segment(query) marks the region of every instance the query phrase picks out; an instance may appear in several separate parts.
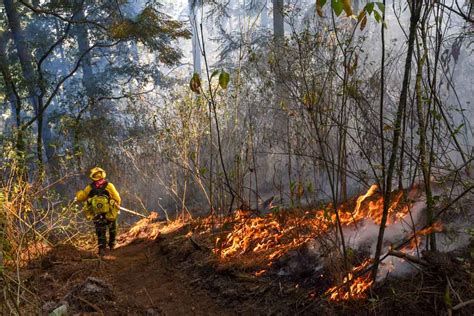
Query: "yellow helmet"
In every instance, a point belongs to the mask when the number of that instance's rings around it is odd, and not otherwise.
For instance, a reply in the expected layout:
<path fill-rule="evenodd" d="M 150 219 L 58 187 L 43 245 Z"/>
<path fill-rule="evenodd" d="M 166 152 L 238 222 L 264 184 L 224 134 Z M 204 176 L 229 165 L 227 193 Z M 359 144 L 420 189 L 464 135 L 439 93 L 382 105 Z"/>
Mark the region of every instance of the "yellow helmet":
<path fill-rule="evenodd" d="M 90 170 L 90 174 L 89 176 L 93 181 L 97 181 L 106 177 L 106 173 L 102 168 L 98 167 L 95 167 Z"/>

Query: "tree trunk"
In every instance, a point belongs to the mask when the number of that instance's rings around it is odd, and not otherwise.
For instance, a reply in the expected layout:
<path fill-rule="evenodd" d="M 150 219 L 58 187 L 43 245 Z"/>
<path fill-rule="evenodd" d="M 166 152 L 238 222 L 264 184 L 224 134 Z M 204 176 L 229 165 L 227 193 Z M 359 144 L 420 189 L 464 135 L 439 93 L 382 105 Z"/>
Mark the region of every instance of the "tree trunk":
<path fill-rule="evenodd" d="M 431 186 L 430 173 L 430 165 L 429 158 L 430 152 L 427 152 L 427 143 L 426 126 L 427 124 L 424 117 L 423 104 L 423 94 L 421 90 L 423 70 L 423 66 L 427 58 L 427 50 L 426 45 L 423 45 L 423 53 L 418 61 L 416 79 L 415 87 L 416 99 L 416 106 L 418 122 L 419 147 L 421 168 L 424 182 L 427 207 L 426 205 L 427 221 L 427 225 L 433 225 L 433 208 L 434 204 Z M 431 250 L 436 251 L 436 241 L 435 234 L 434 232 L 428 236 L 429 244 Z M 426 36 L 426 32 L 422 28 L 422 37 Z"/>
<path fill-rule="evenodd" d="M 200 14 L 201 0 L 188 0 L 189 8 L 189 17 L 192 29 L 192 51 L 193 61 L 194 73 L 196 73 L 200 76 L 202 71 L 201 60 L 201 51 L 199 39 L 199 29 L 198 25 L 199 25 Z"/>
<path fill-rule="evenodd" d="M 284 1 L 282 0 L 273 0 L 273 26 L 274 36 L 276 43 L 281 45 L 283 41 L 284 37 L 284 5 Z"/>
<path fill-rule="evenodd" d="M 13 39 L 21 66 L 24 78 L 28 91 L 28 97 L 33 107 L 35 113 L 38 117 L 37 124 L 37 135 L 41 136 L 36 138 L 38 143 L 37 146 L 38 151 L 37 153 L 37 157 L 41 170 L 43 167 L 43 149 L 41 134 L 42 136 L 43 120 L 42 118 L 44 114 L 40 106 L 39 98 L 40 90 L 38 85 L 35 71 L 33 67 L 33 58 L 27 46 L 25 35 L 21 27 L 20 18 L 15 4 L 13 0 L 3 0 L 4 7 L 6 12 L 9 27 L 12 33 Z"/>
<path fill-rule="evenodd" d="M 408 43 L 408 49 L 406 59 L 401 93 L 395 121 L 392 142 L 392 148 L 385 181 L 384 200 L 383 213 L 380 226 L 375 255 L 374 260 L 375 260 L 372 272 L 372 277 L 375 281 L 377 275 L 379 262 L 378 262 L 382 251 L 385 228 L 387 220 L 390 203 L 390 197 L 392 186 L 392 182 L 395 171 L 395 168 L 399 146 L 401 131 L 402 116 L 405 110 L 407 103 L 410 77 L 411 73 L 412 59 L 416 34 L 416 30 L 420 15 L 422 4 L 422 0 L 413 0 L 411 3 L 411 13 Z"/>
<path fill-rule="evenodd" d="M 283 50 L 284 38 L 284 26 L 283 11 L 284 7 L 283 4 L 283 0 L 273 0 L 273 30 L 275 50 L 275 70 L 276 68 L 275 77 L 275 108 L 277 109 L 281 107 L 282 92 L 283 84 L 283 68 L 281 64 Z"/>
<path fill-rule="evenodd" d="M 15 87 L 12 79 L 10 67 L 8 60 L 7 50 L 8 34 L 7 32 L 1 32 L 0 37 L 0 68 L 4 82 L 6 93 L 7 99 L 9 103 L 12 113 L 13 117 L 13 121 L 16 126 L 16 128 L 20 128 L 21 120 L 20 113 L 21 109 L 20 100 L 16 96 L 14 89 Z"/>
<path fill-rule="evenodd" d="M 274 66 L 275 78 L 273 107 L 275 112 L 275 115 L 273 121 L 273 132 L 276 137 L 275 141 L 276 145 L 275 148 L 280 148 L 287 153 L 287 161 L 281 161 L 288 166 L 288 178 L 290 197 L 291 202 L 293 203 L 293 194 L 291 168 L 292 161 L 291 160 L 291 146 L 289 129 L 290 125 L 290 118 L 285 111 L 285 104 L 287 91 L 284 85 L 285 73 L 283 62 L 284 58 L 284 42 L 285 38 L 284 27 L 284 0 L 273 0 L 273 22 L 274 58 Z M 286 138 L 284 133 L 287 133 Z M 282 179 L 284 176 L 282 173 Z"/>
<path fill-rule="evenodd" d="M 469 17 L 472 19 L 474 19 L 474 0 L 470 0 L 469 9 Z"/>
<path fill-rule="evenodd" d="M 93 101 L 95 97 L 94 80 L 91 58 L 90 54 L 86 54 L 83 58 L 81 65 L 82 71 L 82 82 L 85 89 L 88 101 L 92 107 Z M 76 31 L 76 36 L 78 44 L 79 49 L 79 53 L 82 54 L 90 49 L 88 32 L 87 25 L 83 23 L 75 25 Z M 85 20 L 85 15 L 84 10 L 83 3 L 81 3 L 81 7 L 77 15 L 77 20 Z"/>
<path fill-rule="evenodd" d="M 261 5 L 260 22 L 260 26 L 262 29 L 266 29 L 268 28 L 269 20 L 268 13 L 268 9 L 267 0 L 263 0 L 261 1 Z"/>

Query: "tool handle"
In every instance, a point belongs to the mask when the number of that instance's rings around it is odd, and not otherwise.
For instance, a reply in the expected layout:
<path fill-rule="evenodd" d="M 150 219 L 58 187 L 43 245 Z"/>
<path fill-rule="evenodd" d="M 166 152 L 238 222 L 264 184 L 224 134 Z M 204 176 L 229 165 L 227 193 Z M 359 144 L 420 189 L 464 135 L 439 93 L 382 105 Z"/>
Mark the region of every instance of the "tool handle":
<path fill-rule="evenodd" d="M 119 209 L 125 212 L 138 216 L 145 218 L 148 217 L 144 215 L 128 209 L 124 207 L 120 206 L 119 205 Z"/>

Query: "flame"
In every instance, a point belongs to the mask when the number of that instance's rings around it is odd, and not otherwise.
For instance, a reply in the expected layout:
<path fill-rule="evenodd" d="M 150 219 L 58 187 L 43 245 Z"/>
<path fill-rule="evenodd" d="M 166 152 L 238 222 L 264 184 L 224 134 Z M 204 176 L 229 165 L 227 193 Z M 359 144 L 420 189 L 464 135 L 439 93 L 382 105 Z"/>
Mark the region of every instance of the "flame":
<path fill-rule="evenodd" d="M 372 263 L 372 259 L 366 259 L 361 265 L 357 266 L 351 270 L 343 280 L 343 284 L 346 286 L 335 286 L 328 289 L 325 293 L 330 295 L 330 300 L 338 302 L 338 301 L 363 299 L 367 297 L 366 291 L 373 285 L 373 281 L 369 274 L 362 275 L 354 279 L 354 275 L 359 272 L 366 268 L 368 265 Z"/>
<path fill-rule="evenodd" d="M 374 184 L 369 189 L 364 195 L 358 197 L 356 204 L 356 209 L 355 207 L 354 212 L 351 217 L 355 220 L 357 220 L 362 219 L 365 215 L 366 214 L 360 213 L 361 206 L 363 201 L 369 197 L 373 196 L 376 192 L 378 189 L 378 185 Z"/>
<path fill-rule="evenodd" d="M 314 228 L 318 228 L 325 232 L 329 226 L 323 221 L 319 219 L 306 216 L 293 216 L 279 217 L 274 214 L 269 214 L 264 217 L 253 217 L 252 213 L 244 211 L 237 211 L 234 216 L 234 228 L 223 238 L 216 239 L 216 246 L 213 251 L 222 259 L 243 255 L 249 253 L 266 255 L 267 261 L 275 260 L 285 253 L 292 249 L 299 247 L 310 239 L 315 237 L 315 235 L 302 235 L 298 233 L 305 229 L 314 233 Z"/>
<path fill-rule="evenodd" d="M 347 226 L 365 219 L 370 218 L 376 224 L 380 224 L 383 214 L 384 199 L 382 195 L 373 200 L 373 197 L 376 193 L 378 189 L 378 185 L 372 185 L 366 193 L 357 198 L 356 205 L 353 212 L 339 208 L 339 217 L 342 223 Z M 390 206 L 388 211 L 387 224 L 388 225 L 392 224 L 405 217 L 405 215 L 410 211 L 408 205 L 402 205 L 403 191 L 398 191 L 391 200 Z M 365 200 L 372 198 L 369 202 L 364 204 Z M 335 221 L 336 217 L 334 213 L 332 220 Z"/>
<path fill-rule="evenodd" d="M 426 228 L 416 231 L 411 237 L 410 245 L 409 246 L 404 248 L 404 250 L 411 250 L 415 249 L 420 245 L 421 241 L 421 237 L 424 236 L 431 234 L 435 232 L 440 232 L 443 230 L 443 226 L 441 222 L 437 221 L 430 226 Z"/>
<path fill-rule="evenodd" d="M 328 217 L 327 211 L 321 210 L 306 211 L 303 216 L 297 215 L 270 213 L 263 217 L 259 217 L 248 211 L 238 210 L 233 216 L 223 219 L 222 225 L 231 224 L 232 228 L 230 232 L 223 236 L 217 237 L 214 248 L 214 253 L 222 259 L 227 259 L 248 254 L 262 254 L 268 265 L 290 250 L 299 247 L 310 239 L 326 231 L 337 222 L 335 212 Z M 350 208 L 350 203 L 343 204 L 338 210 L 341 223 L 347 226 L 370 218 L 375 224 L 380 224 L 383 212 L 384 199 L 378 192 L 378 186 L 374 184 L 362 195 L 357 198 L 352 212 Z M 399 191 L 392 197 L 388 213 L 387 224 L 391 224 L 401 219 L 408 213 L 409 207 L 402 202 L 403 192 Z M 215 223 L 208 218 L 199 223 L 201 229 L 210 231 Z M 301 234 L 306 231 L 310 234 Z"/>
<path fill-rule="evenodd" d="M 256 268 L 254 274 L 257 278 L 266 273 L 267 269 L 279 258 L 293 249 L 300 247 L 308 241 L 332 229 L 336 223 L 336 213 L 330 203 L 325 210 L 287 211 L 270 213 L 264 216 L 258 216 L 250 211 L 237 210 L 233 215 L 219 218 L 208 217 L 197 222 L 198 231 L 212 232 L 217 226 L 223 228 L 226 232 L 215 237 L 214 252 L 221 262 L 240 258 L 250 261 Z M 377 185 L 374 184 L 363 194 L 342 204 L 337 210 L 342 225 L 349 226 L 364 221 L 371 221 L 379 226 L 383 215 L 384 199 Z M 373 259 L 367 259 L 360 265 L 352 269 L 343 279 L 345 285 L 341 287 L 335 286 L 326 291 L 332 301 L 340 301 L 352 299 L 365 299 L 367 290 L 372 286 L 373 282 L 369 274 L 356 276 L 371 263 Z M 404 220 L 409 212 L 411 206 L 404 197 L 404 190 L 391 193 L 388 209 L 387 226 Z M 415 248 L 421 241 L 421 236 L 442 230 L 442 224 L 438 222 L 429 227 L 418 231 L 414 234 L 411 247 Z"/>
<path fill-rule="evenodd" d="M 367 297 L 366 291 L 371 287 L 374 282 L 369 274 L 362 275 L 354 279 L 354 275 L 359 272 L 366 268 L 368 265 L 372 263 L 372 259 L 366 259 L 363 263 L 356 267 L 352 269 L 352 271 L 347 274 L 343 281 L 344 286 L 334 286 L 328 289 L 325 294 L 330 294 L 329 300 L 337 302 L 341 301 L 364 299 Z"/>

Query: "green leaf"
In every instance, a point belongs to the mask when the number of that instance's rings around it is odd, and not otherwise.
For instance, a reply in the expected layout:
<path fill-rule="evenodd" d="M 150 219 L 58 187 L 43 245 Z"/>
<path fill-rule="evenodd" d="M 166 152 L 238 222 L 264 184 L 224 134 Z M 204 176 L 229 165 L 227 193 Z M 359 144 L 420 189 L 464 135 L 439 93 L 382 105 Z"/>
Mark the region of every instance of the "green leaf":
<path fill-rule="evenodd" d="M 344 9 L 344 8 L 343 4 L 341 0 L 332 0 L 332 8 L 336 16 L 341 16 L 340 15 Z"/>
<path fill-rule="evenodd" d="M 296 184 L 296 182 L 294 181 L 290 181 L 290 191 L 293 192 L 295 188 Z"/>
<path fill-rule="evenodd" d="M 321 8 L 326 4 L 327 0 L 317 0 L 317 6 L 321 7 Z"/>
<path fill-rule="evenodd" d="M 461 129 L 464 127 L 464 123 L 463 123 L 457 127 L 453 132 L 452 134 L 453 136 L 459 133 L 460 133 Z"/>
<path fill-rule="evenodd" d="M 374 3 L 372 2 L 368 3 L 367 3 L 365 7 L 366 12 L 370 15 L 373 11 L 374 7 Z"/>
<path fill-rule="evenodd" d="M 385 7 L 383 3 L 381 2 L 376 2 L 376 6 L 377 5 L 379 9 L 382 13 L 385 12 Z"/>
<path fill-rule="evenodd" d="M 198 94 L 200 94 L 201 83 L 199 75 L 200 74 L 194 73 L 191 79 L 190 84 L 190 89 L 194 92 Z"/>
<path fill-rule="evenodd" d="M 214 70 L 213 73 L 212 72 L 210 79 L 211 77 L 211 79 L 219 73 L 219 70 Z"/>
<path fill-rule="evenodd" d="M 230 80 L 230 76 L 228 72 L 222 71 L 219 77 L 219 84 L 223 90 L 227 89 L 228 84 Z"/>
<path fill-rule="evenodd" d="M 373 11 L 375 20 L 376 20 L 379 24 L 382 19 L 382 17 L 378 11 L 375 10 Z"/>

